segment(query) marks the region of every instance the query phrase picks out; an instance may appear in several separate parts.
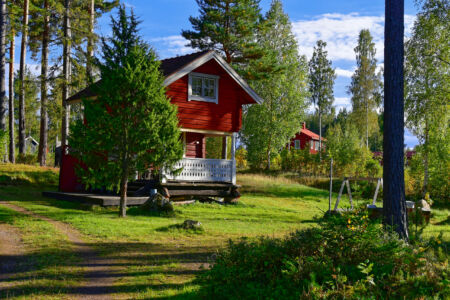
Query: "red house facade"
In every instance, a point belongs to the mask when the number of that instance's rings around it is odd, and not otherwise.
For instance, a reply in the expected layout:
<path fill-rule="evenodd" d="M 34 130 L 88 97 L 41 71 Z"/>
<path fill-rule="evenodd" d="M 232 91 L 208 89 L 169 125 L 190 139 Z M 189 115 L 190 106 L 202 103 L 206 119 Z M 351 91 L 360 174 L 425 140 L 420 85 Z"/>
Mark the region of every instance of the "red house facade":
<path fill-rule="evenodd" d="M 309 147 L 310 151 L 311 154 L 315 154 L 319 152 L 319 143 L 320 139 L 319 135 L 311 131 L 306 128 L 306 123 L 303 123 L 302 128 L 291 141 L 287 146 L 288 149 L 294 149 L 298 150 L 301 149 L 305 149 L 305 147 Z M 325 143 L 323 143 L 327 140 L 322 137 L 322 148 L 325 149 Z"/>
<path fill-rule="evenodd" d="M 185 151 L 183 159 L 178 163 L 177 168 L 182 167 L 183 171 L 176 176 L 168 172 L 162 174 L 162 181 L 211 182 L 221 182 L 235 184 L 235 138 L 242 125 L 242 105 L 261 103 L 262 100 L 238 74 L 215 51 L 204 51 L 187 55 L 162 60 L 160 68 L 165 78 L 166 93 L 172 104 L 177 105 L 179 123 Z M 70 155 L 63 155 L 61 170 L 60 191 L 71 192 L 77 189 L 79 183 L 73 177 L 74 172 L 72 160 Z M 222 137 L 223 143 L 223 159 L 206 159 L 205 143 L 206 137 Z M 69 98 L 66 102 L 71 105 L 79 103 L 84 99 L 96 99 L 91 89 L 87 88 Z M 227 137 L 231 137 L 231 159 L 227 159 Z M 100 80 L 95 84 L 101 84 Z"/>

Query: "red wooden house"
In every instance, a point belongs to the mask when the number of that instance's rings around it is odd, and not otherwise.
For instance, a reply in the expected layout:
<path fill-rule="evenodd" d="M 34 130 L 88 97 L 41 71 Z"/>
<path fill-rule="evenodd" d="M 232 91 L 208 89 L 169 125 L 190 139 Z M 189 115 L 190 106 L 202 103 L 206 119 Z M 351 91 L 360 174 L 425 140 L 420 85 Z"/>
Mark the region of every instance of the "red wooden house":
<path fill-rule="evenodd" d="M 185 152 L 183 158 L 176 167 L 183 167 L 182 173 L 176 176 L 169 172 L 162 173 L 161 183 L 182 182 L 198 183 L 205 182 L 224 183 L 234 185 L 236 172 L 235 163 L 235 138 L 242 125 L 242 105 L 260 103 L 262 100 L 238 74 L 215 51 L 204 51 L 187 55 L 162 60 L 160 68 L 165 78 L 164 84 L 167 90 L 167 95 L 178 108 L 179 125 L 181 129 Z M 69 155 L 64 155 L 61 170 L 60 191 L 71 192 L 75 190 L 79 184 L 73 176 L 74 172 Z M 223 143 L 223 159 L 205 159 L 205 138 L 210 136 L 222 137 Z M 80 103 L 82 99 L 96 98 L 91 89 L 88 88 L 74 95 L 67 100 L 68 104 Z M 227 137 L 231 137 L 231 159 L 227 159 L 226 146 Z"/>
<path fill-rule="evenodd" d="M 304 149 L 305 147 L 309 147 L 310 151 L 311 154 L 315 154 L 319 152 L 319 143 L 320 139 L 319 135 L 311 131 L 306 128 L 306 123 L 303 123 L 302 128 L 296 135 L 287 146 L 288 149 Z M 322 148 L 325 149 L 325 145 L 323 142 L 327 140 L 322 137 Z"/>

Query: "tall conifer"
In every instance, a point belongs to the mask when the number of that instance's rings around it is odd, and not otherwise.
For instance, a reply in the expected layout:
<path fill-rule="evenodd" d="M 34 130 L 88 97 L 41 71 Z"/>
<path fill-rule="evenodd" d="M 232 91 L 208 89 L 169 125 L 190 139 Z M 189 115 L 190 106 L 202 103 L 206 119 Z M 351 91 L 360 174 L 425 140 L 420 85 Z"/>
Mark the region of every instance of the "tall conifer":
<path fill-rule="evenodd" d="M 334 100 L 334 92 L 333 94 L 334 81 L 336 77 L 335 71 L 332 67 L 332 61 L 327 59 L 326 42 L 319 40 L 314 48 L 313 55 L 309 63 L 309 89 L 311 101 L 317 108 L 317 112 L 319 116 L 319 135 L 320 139 L 319 144 L 319 152 L 321 156 L 322 144 L 322 118 L 323 114 L 330 114 Z"/>

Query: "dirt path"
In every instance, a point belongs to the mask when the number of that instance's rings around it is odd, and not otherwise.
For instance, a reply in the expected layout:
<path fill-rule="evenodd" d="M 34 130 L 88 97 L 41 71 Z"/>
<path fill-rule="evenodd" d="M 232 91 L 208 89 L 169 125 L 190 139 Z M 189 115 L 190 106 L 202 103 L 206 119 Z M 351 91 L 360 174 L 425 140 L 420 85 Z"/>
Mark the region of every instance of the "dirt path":
<path fill-rule="evenodd" d="M 20 266 L 20 257 L 24 254 L 20 231 L 16 228 L 8 224 L 0 224 L 0 295 L 1 291 L 6 289 L 12 285 L 7 279 L 9 279 L 11 274 L 17 271 Z"/>
<path fill-rule="evenodd" d="M 69 225 L 32 212 L 22 207 L 6 202 L 0 201 L 0 205 L 7 207 L 21 213 L 46 221 L 50 223 L 67 237 L 70 242 L 74 245 L 74 250 L 82 260 L 80 264 L 85 270 L 85 279 L 82 286 L 75 289 L 71 295 L 66 295 L 73 299 L 90 299 L 94 300 L 107 299 L 114 299 L 114 291 L 113 286 L 117 276 L 124 268 L 117 262 L 99 257 L 91 245 L 84 240 L 83 235 Z M 5 245 L 0 247 L 0 254 L 2 254 L 2 248 L 5 253 L 13 253 L 20 248 L 21 244 L 17 237 L 21 236 L 16 232 L 11 231 L 12 226 L 4 226 L 0 227 L 0 243 Z M 12 259 L 6 262 L 5 266 L 11 268 L 15 263 Z"/>

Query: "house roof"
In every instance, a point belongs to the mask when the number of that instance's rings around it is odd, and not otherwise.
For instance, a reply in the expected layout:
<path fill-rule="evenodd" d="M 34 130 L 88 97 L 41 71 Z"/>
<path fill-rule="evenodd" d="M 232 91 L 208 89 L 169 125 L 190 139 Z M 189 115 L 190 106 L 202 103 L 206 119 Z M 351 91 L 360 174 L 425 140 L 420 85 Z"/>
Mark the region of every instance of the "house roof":
<path fill-rule="evenodd" d="M 306 123 L 303 123 L 302 126 L 302 130 L 301 128 L 300 134 L 304 134 L 310 137 L 312 138 L 310 139 L 319 140 L 320 138 L 321 137 L 317 134 L 313 132 L 306 128 Z M 322 137 L 322 140 L 325 141 L 326 139 Z"/>
<path fill-rule="evenodd" d="M 262 103 L 262 100 L 256 93 L 224 59 L 213 50 L 208 50 L 161 60 L 160 69 L 165 78 L 164 82 L 164 86 L 167 86 L 212 59 L 214 59 L 246 92 L 256 103 Z M 66 101 L 70 103 L 74 103 L 79 102 L 83 99 L 91 98 L 96 96 L 91 86 L 84 89 L 68 98 Z M 97 85 L 101 84 L 101 80 L 99 80 L 92 85 Z"/>
<path fill-rule="evenodd" d="M 319 135 L 305 128 L 303 129 L 301 129 L 300 133 L 304 134 L 310 137 L 315 140 L 319 140 Z M 323 138 L 322 136 L 322 140 L 326 140 Z"/>

